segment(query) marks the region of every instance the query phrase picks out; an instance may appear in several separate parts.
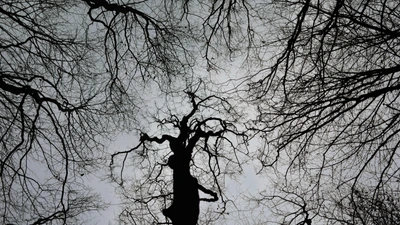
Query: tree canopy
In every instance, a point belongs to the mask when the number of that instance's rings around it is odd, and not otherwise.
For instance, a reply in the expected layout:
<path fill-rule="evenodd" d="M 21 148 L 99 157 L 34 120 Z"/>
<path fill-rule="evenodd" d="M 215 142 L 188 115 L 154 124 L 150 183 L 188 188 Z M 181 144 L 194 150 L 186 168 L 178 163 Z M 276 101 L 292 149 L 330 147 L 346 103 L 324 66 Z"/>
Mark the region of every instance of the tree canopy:
<path fill-rule="evenodd" d="M 267 199 L 290 202 L 298 210 L 293 213 L 276 210 L 287 223 L 293 223 L 313 217 L 318 222 L 334 224 L 396 224 L 399 216 L 395 209 L 399 207 L 398 199 L 399 195 L 399 154 L 398 149 L 399 141 L 399 58 L 398 54 L 399 42 L 399 3 L 395 1 L 283 1 L 280 10 L 281 18 L 288 28 L 283 33 L 283 47 L 271 67 L 265 68 L 252 86 L 253 99 L 258 103 L 258 115 L 257 122 L 265 126 L 260 131 L 266 134 L 269 148 L 260 150 L 260 161 L 267 167 L 273 165 L 286 180 L 279 184 L 282 194 L 270 193 L 263 193 Z M 287 163 L 279 166 L 281 159 L 285 159 Z M 284 16 L 296 12 L 290 17 Z"/>
<path fill-rule="evenodd" d="M 121 198 L 116 224 L 184 224 L 176 211 L 193 214 L 193 224 L 230 224 L 236 214 L 233 224 L 397 224 L 400 219 L 399 184 L 399 89 L 400 3 L 395 0 L 280 0 L 276 1 L 198 0 L 173 1 L 91 0 L 71 1 L 51 0 L 4 1 L 0 5 L 0 219 L 2 224 L 95 224 L 91 213 L 108 207 L 98 194 L 87 186 L 87 177 L 107 175 L 108 181 L 118 186 L 116 191 Z M 257 172 L 258 190 L 242 190 L 230 193 L 228 183 L 240 184 L 249 167 Z M 130 135 L 131 149 L 110 149 L 112 142 L 122 134 Z M 192 184 L 192 195 L 184 194 L 183 182 Z M 201 200 L 213 202 L 198 205 Z"/>

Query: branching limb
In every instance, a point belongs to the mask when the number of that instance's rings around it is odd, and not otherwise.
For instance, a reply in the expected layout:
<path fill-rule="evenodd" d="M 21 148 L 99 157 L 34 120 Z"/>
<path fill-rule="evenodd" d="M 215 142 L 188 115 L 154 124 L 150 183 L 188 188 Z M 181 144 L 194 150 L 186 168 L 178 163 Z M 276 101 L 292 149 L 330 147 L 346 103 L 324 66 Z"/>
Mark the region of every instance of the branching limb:
<path fill-rule="evenodd" d="M 218 201 L 218 197 L 217 193 L 212 191 L 212 190 L 207 189 L 203 186 L 199 184 L 198 185 L 198 189 L 202 191 L 204 193 L 212 196 L 214 198 L 200 198 L 200 201 L 213 202 L 214 202 Z"/>
<path fill-rule="evenodd" d="M 172 142 L 176 139 L 176 138 L 169 135 L 162 135 L 162 137 L 161 138 L 155 137 L 150 137 L 145 133 L 144 133 L 141 135 L 140 142 L 148 141 L 151 142 L 156 142 L 160 144 L 167 140 L 171 143 Z"/>
<path fill-rule="evenodd" d="M 101 7 L 108 11 L 120 13 L 124 14 L 128 13 L 132 13 L 139 16 L 155 27 L 159 29 L 160 28 L 158 23 L 156 20 L 145 13 L 142 12 L 129 6 L 123 5 L 119 5 L 114 3 L 110 3 L 104 0 L 82 0 L 85 2 L 93 9 Z"/>

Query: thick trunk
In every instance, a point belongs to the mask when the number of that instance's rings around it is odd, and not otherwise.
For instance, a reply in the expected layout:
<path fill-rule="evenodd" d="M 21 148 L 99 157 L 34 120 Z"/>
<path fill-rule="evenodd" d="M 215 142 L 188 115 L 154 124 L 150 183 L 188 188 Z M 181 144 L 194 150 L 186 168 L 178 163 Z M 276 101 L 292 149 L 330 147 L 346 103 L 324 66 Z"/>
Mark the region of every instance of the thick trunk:
<path fill-rule="evenodd" d="M 173 170 L 173 202 L 171 206 L 167 209 L 163 211 L 164 215 L 168 217 L 172 221 L 173 225 L 196 225 L 197 223 L 199 212 L 199 201 L 198 184 L 197 179 L 192 176 L 191 177 L 189 164 L 190 160 L 190 155 L 185 157 L 182 153 L 182 155 L 175 155 L 174 162 L 170 162 L 170 165 Z"/>

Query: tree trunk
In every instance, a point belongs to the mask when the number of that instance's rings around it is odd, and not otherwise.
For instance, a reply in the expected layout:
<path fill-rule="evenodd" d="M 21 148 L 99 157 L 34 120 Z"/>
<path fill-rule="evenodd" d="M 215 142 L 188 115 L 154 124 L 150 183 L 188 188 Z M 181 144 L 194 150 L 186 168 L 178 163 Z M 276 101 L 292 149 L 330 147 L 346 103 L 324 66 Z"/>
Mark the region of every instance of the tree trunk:
<path fill-rule="evenodd" d="M 173 202 L 171 206 L 167 209 L 163 211 L 164 215 L 168 217 L 172 221 L 173 225 L 196 225 L 197 223 L 199 212 L 199 201 L 198 184 L 197 179 L 193 177 L 190 173 L 190 169 L 189 165 L 191 157 L 191 154 L 186 152 L 180 152 L 170 157 L 169 164 L 173 171 Z"/>

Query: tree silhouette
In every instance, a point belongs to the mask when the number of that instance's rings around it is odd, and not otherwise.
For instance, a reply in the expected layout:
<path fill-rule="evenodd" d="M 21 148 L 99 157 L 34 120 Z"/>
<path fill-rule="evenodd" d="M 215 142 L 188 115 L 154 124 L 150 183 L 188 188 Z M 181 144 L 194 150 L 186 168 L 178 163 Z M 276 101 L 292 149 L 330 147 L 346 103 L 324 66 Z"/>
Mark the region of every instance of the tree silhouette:
<path fill-rule="evenodd" d="M 126 151 L 117 152 L 112 155 L 111 168 L 114 172 L 118 167 L 121 173 L 113 173 L 112 177 L 124 188 L 129 187 L 132 183 L 127 184 L 123 183 L 130 180 L 123 175 L 128 155 L 141 165 L 147 165 L 142 161 L 150 159 L 154 161 L 147 170 L 139 184 L 134 185 L 134 190 L 142 191 L 148 189 L 149 193 L 143 195 L 137 193 L 135 197 L 127 197 L 136 194 L 129 188 L 124 193 L 125 197 L 132 199 L 120 215 L 121 222 L 128 223 L 156 223 L 163 224 L 159 212 L 172 221 L 173 225 L 190 224 L 196 225 L 198 221 L 200 201 L 215 202 L 220 198 L 223 204 L 226 202 L 220 182 L 229 171 L 230 164 L 240 170 L 241 162 L 240 158 L 248 154 L 247 150 L 242 149 L 248 141 L 246 134 L 238 130 L 232 121 L 209 115 L 204 117 L 199 113 L 206 107 L 218 111 L 222 105 L 222 109 L 232 115 L 234 110 L 227 100 L 213 95 L 205 98 L 200 98 L 192 92 L 187 92 L 191 105 L 191 110 L 180 119 L 175 115 L 171 115 L 171 119 L 164 119 L 159 121 L 159 126 L 171 125 L 177 132 L 176 136 L 164 134 L 160 137 L 152 137 L 145 133 L 141 134 L 139 144 L 135 147 Z M 168 191 L 169 179 L 165 174 L 165 165 L 172 169 L 172 205 L 166 208 L 165 199 L 171 195 Z M 168 142 L 168 148 L 166 156 L 159 156 L 160 152 L 166 152 L 161 149 L 153 150 L 146 143 L 153 143 L 162 144 Z M 149 210 L 148 215 L 136 213 L 136 210 L 141 210 L 143 214 L 143 207 Z M 199 190 L 210 197 L 199 198 Z M 169 155 L 167 163 L 157 163 L 156 161 L 165 159 Z M 162 209 L 152 208 L 151 206 L 161 203 Z M 117 164 L 118 157 L 123 157 L 122 164 Z M 199 178 L 203 178 L 199 181 L 191 171 L 195 172 Z M 207 177 L 207 183 L 201 184 L 205 177 Z M 145 205 L 135 209 L 133 205 Z M 227 137 L 238 138 L 235 142 Z M 217 193 L 211 189 L 216 188 Z"/>

